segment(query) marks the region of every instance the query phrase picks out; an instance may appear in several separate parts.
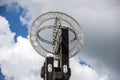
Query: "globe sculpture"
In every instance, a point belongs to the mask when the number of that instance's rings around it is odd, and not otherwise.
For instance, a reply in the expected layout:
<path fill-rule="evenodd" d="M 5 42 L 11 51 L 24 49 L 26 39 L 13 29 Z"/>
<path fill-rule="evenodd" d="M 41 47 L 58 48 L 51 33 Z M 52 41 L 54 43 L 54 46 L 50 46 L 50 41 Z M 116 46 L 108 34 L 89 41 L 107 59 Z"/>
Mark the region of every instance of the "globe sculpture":
<path fill-rule="evenodd" d="M 61 12 L 56 12 L 52 11 L 43 14 L 36 18 L 32 24 L 29 31 L 29 38 L 31 43 L 33 47 L 37 52 L 37 53 L 46 58 L 44 65 L 41 70 L 41 77 L 45 79 L 43 80 L 68 80 L 70 76 L 71 71 L 69 67 L 69 58 L 70 58 L 76 55 L 80 51 L 83 46 L 84 42 L 84 37 L 82 28 L 78 22 L 73 18 L 70 16 L 66 14 Z M 55 60 L 59 63 L 57 63 L 57 67 L 54 67 L 54 60 Z"/>

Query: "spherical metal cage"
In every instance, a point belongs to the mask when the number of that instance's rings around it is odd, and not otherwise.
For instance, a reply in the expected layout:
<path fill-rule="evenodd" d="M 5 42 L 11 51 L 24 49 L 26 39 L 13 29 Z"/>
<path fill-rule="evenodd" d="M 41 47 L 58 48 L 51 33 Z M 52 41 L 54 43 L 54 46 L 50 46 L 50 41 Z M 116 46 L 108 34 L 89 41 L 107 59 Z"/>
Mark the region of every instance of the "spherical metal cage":
<path fill-rule="evenodd" d="M 43 38 L 39 36 L 39 32 L 40 32 L 47 29 L 54 28 L 52 29 L 56 28 L 54 26 L 54 24 L 49 24 L 49 22 L 46 26 L 45 23 L 50 20 L 55 20 L 57 16 L 58 18 L 59 16 L 61 23 L 61 28 L 68 28 L 68 30 L 74 34 L 74 38 L 72 38 L 69 42 L 69 44 L 71 44 L 74 46 L 70 49 L 69 50 L 69 56 L 70 58 L 76 55 L 81 49 L 84 43 L 84 37 L 82 28 L 77 21 L 70 16 L 64 13 L 60 12 L 48 12 L 46 13 L 45 13 L 41 15 L 37 18 L 36 19 L 32 24 L 29 31 L 29 38 L 31 43 L 33 47 L 38 53 L 44 57 L 48 56 L 46 55 L 48 54 L 52 54 L 56 57 L 58 57 L 58 55 L 56 55 L 51 51 L 48 50 L 43 47 L 41 43 L 43 42 L 48 44 L 52 45 L 53 41 L 50 41 Z"/>

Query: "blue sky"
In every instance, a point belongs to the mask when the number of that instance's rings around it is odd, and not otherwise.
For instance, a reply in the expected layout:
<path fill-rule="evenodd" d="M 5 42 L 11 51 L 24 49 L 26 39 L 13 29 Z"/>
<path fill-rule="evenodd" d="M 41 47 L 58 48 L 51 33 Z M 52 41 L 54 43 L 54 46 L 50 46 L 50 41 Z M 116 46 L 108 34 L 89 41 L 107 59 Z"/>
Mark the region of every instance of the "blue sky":
<path fill-rule="evenodd" d="M 25 37 L 23 38 L 27 38 L 28 32 L 28 27 L 27 29 L 26 25 L 23 25 L 20 20 L 20 18 L 19 18 L 22 13 L 24 10 L 23 8 L 19 7 L 19 11 L 15 11 L 17 10 L 13 8 L 10 10 L 7 9 L 7 6 L 0 6 L 0 16 L 2 16 L 6 18 L 9 22 L 10 26 L 10 29 L 11 31 L 16 33 L 14 39 L 15 43 L 17 41 L 17 37 L 20 36 Z M 1 73 L 1 67 L 0 70 L 0 80 L 5 80 L 5 78 L 4 74 Z M 10 7 L 14 7 L 18 4 L 13 4 L 14 5 Z M 13 78 L 10 79 L 13 80 Z"/>
<path fill-rule="evenodd" d="M 5 80 L 5 76 L 1 73 L 1 67 L 0 69 L 0 80 Z"/>
<path fill-rule="evenodd" d="M 15 40 L 16 43 L 17 37 L 17 36 L 21 36 L 25 38 L 26 38 L 28 34 L 28 31 L 27 27 L 24 27 L 27 25 L 23 25 L 20 20 L 20 18 L 19 18 L 22 13 L 23 13 L 24 9 L 20 7 L 19 6 L 19 11 L 18 11 L 14 8 L 13 8 L 10 10 L 8 10 L 6 6 L 0 6 L 0 15 L 6 18 L 9 22 L 11 31 L 16 33 L 15 38 L 14 36 Z M 13 4 L 12 7 L 14 7 L 18 4 Z"/>

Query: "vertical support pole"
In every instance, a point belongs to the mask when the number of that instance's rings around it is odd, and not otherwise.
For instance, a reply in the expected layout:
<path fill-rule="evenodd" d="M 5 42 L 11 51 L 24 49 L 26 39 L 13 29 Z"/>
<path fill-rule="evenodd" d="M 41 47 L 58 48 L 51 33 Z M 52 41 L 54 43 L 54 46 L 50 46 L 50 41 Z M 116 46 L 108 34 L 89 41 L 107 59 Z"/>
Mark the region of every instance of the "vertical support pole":
<path fill-rule="evenodd" d="M 61 46 L 61 50 L 60 55 L 61 53 L 60 58 L 61 63 L 60 61 L 62 75 L 62 80 L 69 80 L 70 75 L 69 77 L 68 73 L 69 75 L 69 34 L 68 30 L 69 32 L 68 28 L 64 28 L 64 30 L 62 27 L 62 33 Z"/>
<path fill-rule="evenodd" d="M 41 72 L 42 70 L 41 77 L 45 79 L 43 80 L 69 80 L 69 79 L 71 75 L 71 71 L 69 67 L 69 32 L 68 28 L 61 28 L 61 40 L 60 38 L 61 42 L 59 46 L 59 52 L 58 50 L 59 55 L 58 66 L 56 67 L 54 67 L 54 58 L 52 57 L 47 57 L 45 61 L 44 66 L 43 65 Z"/>
<path fill-rule="evenodd" d="M 54 58 L 52 57 L 47 57 L 45 63 L 45 80 L 53 80 L 53 66 L 54 68 L 53 64 Z"/>

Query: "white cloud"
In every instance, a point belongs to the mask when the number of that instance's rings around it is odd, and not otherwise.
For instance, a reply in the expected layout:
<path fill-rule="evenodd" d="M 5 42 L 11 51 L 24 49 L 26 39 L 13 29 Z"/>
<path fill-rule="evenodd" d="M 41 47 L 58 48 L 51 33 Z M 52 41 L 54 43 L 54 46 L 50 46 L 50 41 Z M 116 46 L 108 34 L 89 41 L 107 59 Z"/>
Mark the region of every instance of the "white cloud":
<path fill-rule="evenodd" d="M 21 21 L 23 25 L 25 25 L 29 22 L 22 16 L 20 16 L 20 21 Z"/>
<path fill-rule="evenodd" d="M 70 61 L 71 64 L 70 64 L 72 72 L 72 76 L 70 80 L 79 80 L 77 79 L 82 80 L 108 80 L 108 76 L 106 75 L 102 75 L 98 74 L 95 70 L 85 65 L 81 65 L 77 62 L 75 58 L 74 58 L 71 60 Z M 74 63 L 74 64 L 73 65 L 73 63 Z"/>
<path fill-rule="evenodd" d="M 24 38 L 20 37 L 18 37 L 17 41 L 18 39 L 17 43 L 15 43 L 12 47 L 2 48 L 0 50 L 1 55 L 0 58 L 1 56 L 0 63 L 1 61 L 0 65 L 1 63 L 2 73 L 6 76 L 7 76 L 8 79 L 6 80 L 10 80 L 11 77 L 14 77 L 15 80 L 23 80 L 27 78 L 29 78 L 29 80 L 33 80 L 35 78 L 37 80 L 39 80 L 39 74 L 40 68 L 43 63 L 43 61 L 44 59 L 35 52 L 31 46 L 28 40 Z"/>
<path fill-rule="evenodd" d="M 15 33 L 11 32 L 9 28 L 9 23 L 8 22 L 4 17 L 0 16 L 0 48 L 6 46 L 11 46 L 14 42 L 14 37 Z"/>
<path fill-rule="evenodd" d="M 11 40 L 14 40 L 13 36 L 10 38 L 12 39 L 7 38 L 6 41 L 10 42 L 6 45 L 3 44 L 7 42 L 2 42 L 2 46 L 6 46 L 4 47 L 0 47 L 0 65 L 2 66 L 0 66 L 2 70 L 2 73 L 6 76 L 6 80 L 10 80 L 12 78 L 15 80 L 43 80 L 40 77 L 40 68 L 42 67 L 44 60 L 40 55 L 35 52 L 30 43 L 29 40 L 20 36 L 17 38 L 17 42 L 16 43 L 12 43 L 12 45 L 11 44 Z M 71 80 L 79 80 L 77 79 L 84 80 L 82 79 L 89 80 L 109 80 L 106 77 L 107 75 L 102 76 L 97 73 L 94 69 L 91 69 L 91 68 L 84 65 L 80 65 L 73 57 L 70 61 L 70 66 L 72 70 L 72 73 Z M 4 25 L 6 29 L 5 30 L 2 26 L 1 30 L 0 28 L 1 32 L 6 32 L 7 29 L 7 32 L 11 34 L 11 35 L 8 35 L 11 36 L 13 34 L 9 32 L 11 32 L 9 28 L 8 22 L 5 18 L 1 17 L 0 16 L 0 20 L 3 22 L 0 24 L 6 24 Z M 3 35 L 6 37 L 8 37 L 9 36 L 7 35 Z M 1 35 L 0 37 L 1 39 Z M 1 45 L 1 41 L 0 43 Z M 10 44 L 11 46 L 9 46 Z M 74 66 L 73 64 L 74 62 Z"/>
<path fill-rule="evenodd" d="M 0 6 L 9 5 L 14 2 L 10 0 L 0 0 Z"/>
<path fill-rule="evenodd" d="M 6 77 L 7 75 L 7 80 L 10 80 L 11 77 L 14 77 L 15 80 L 41 80 L 39 79 L 43 80 L 39 77 L 40 75 L 40 68 L 42 67 L 44 59 L 35 52 L 31 46 L 28 40 L 29 39 L 21 38 L 23 37 L 18 37 L 18 42 L 14 44 L 11 48 L 9 47 L 0 49 L 0 54 L 1 52 L 0 56 L 1 56 L 0 62 L 2 70 L 2 72 Z M 80 65 L 77 61 L 73 58 L 70 63 L 71 63 L 71 66 L 70 66 L 72 70 L 72 73 L 71 80 L 79 80 L 77 79 L 84 80 L 82 79 L 89 80 L 109 80 L 103 77 L 105 76 L 102 76 L 98 74 L 97 73 L 97 72 L 90 68 L 89 67 Z M 73 64 L 74 62 L 74 66 Z"/>

